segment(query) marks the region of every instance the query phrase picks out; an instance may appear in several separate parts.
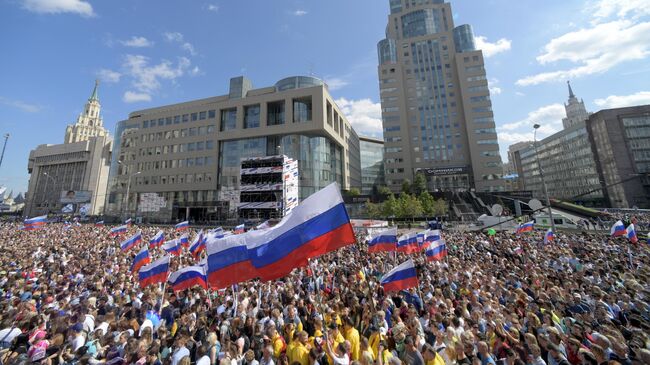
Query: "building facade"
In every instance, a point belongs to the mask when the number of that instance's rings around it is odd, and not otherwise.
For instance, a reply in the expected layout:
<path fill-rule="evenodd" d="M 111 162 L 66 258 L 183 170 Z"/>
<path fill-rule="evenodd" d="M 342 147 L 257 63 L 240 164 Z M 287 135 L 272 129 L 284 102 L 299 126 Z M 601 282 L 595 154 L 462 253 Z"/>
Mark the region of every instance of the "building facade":
<path fill-rule="evenodd" d="M 390 12 L 385 38 L 378 43 L 378 69 L 385 148 L 385 164 L 386 184 L 394 191 L 399 191 L 405 179 L 412 181 L 418 171 L 426 173 L 429 190 L 453 190 L 502 191 L 504 187 L 500 153 L 482 51 L 476 49 L 471 25 L 454 26 L 451 5 L 443 0 L 390 0 Z"/>
<path fill-rule="evenodd" d="M 143 193 L 156 193 L 165 199 L 166 205 L 155 213 L 148 212 L 145 216 L 152 220 L 165 221 L 182 219 L 207 220 L 219 220 L 225 217 L 236 217 L 240 194 L 241 161 L 245 158 L 284 155 L 299 162 L 299 198 L 305 198 L 334 181 L 344 189 L 361 186 L 361 181 L 358 151 L 358 137 L 333 100 L 323 82 L 313 77 L 291 77 L 278 81 L 274 86 L 254 89 L 251 82 L 242 76 L 231 79 L 229 94 L 133 112 L 117 125 L 107 209 L 108 214 L 114 215 L 125 211 L 129 214 L 137 214 L 139 198 Z"/>
<path fill-rule="evenodd" d="M 580 123 L 585 122 L 589 118 L 589 114 L 586 109 L 583 100 L 578 100 L 573 91 L 569 81 L 567 83 L 569 93 L 569 97 L 568 102 L 564 104 L 566 113 L 566 117 L 562 119 L 563 128 L 568 128 Z"/>
<path fill-rule="evenodd" d="M 32 216 L 50 213 L 59 213 L 65 205 L 72 204 L 76 212 L 82 206 L 90 207 L 87 214 L 98 215 L 103 213 L 112 149 L 112 139 L 107 131 L 103 126 L 101 115 L 101 107 L 98 97 L 98 82 L 95 87 L 82 112 L 75 124 L 67 127 L 63 144 L 51 145 L 41 145 L 29 152 L 28 171 L 30 175 L 26 202 L 24 207 L 25 215 Z"/>
<path fill-rule="evenodd" d="M 361 181 L 361 194 L 365 195 L 369 195 L 373 193 L 373 189 L 376 187 L 385 185 L 384 176 L 384 144 L 383 140 L 376 139 L 369 137 L 365 137 L 361 136 L 359 139 L 360 147 Z"/>
<path fill-rule="evenodd" d="M 522 165 L 520 151 L 533 147 L 533 141 L 525 141 L 523 142 L 519 142 L 509 146 L 508 151 L 508 161 L 507 168 L 503 170 L 509 177 L 509 191 L 522 191 L 525 189 L 522 169 Z"/>
<path fill-rule="evenodd" d="M 595 153 L 599 177 L 606 189 L 607 206 L 617 208 L 650 208 L 650 105 L 603 110 L 591 115 L 587 123 L 589 135 Z"/>

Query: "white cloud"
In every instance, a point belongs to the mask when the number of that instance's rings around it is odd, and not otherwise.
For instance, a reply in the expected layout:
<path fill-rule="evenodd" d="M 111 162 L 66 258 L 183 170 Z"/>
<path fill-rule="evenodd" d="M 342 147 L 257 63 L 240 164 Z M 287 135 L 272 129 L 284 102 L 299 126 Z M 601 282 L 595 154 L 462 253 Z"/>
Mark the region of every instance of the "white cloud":
<path fill-rule="evenodd" d="M 502 89 L 500 87 L 496 86 L 499 82 L 500 81 L 496 78 L 491 78 L 488 83 L 491 96 L 493 96 L 498 95 L 502 93 Z"/>
<path fill-rule="evenodd" d="M 341 78 L 333 77 L 331 78 L 326 78 L 326 80 L 325 81 L 330 91 L 333 91 L 341 89 L 345 87 L 349 84 L 349 82 Z"/>
<path fill-rule="evenodd" d="M 147 93 L 141 93 L 130 91 L 126 91 L 123 96 L 123 101 L 127 103 L 142 102 L 147 102 L 151 101 L 151 95 Z"/>
<path fill-rule="evenodd" d="M 186 51 L 192 55 L 196 55 L 196 52 L 192 44 L 186 42 L 181 45 L 181 48 Z"/>
<path fill-rule="evenodd" d="M 588 7 L 588 11 L 590 11 L 597 20 L 615 16 L 619 18 L 625 18 L 630 14 L 634 19 L 646 15 L 650 15 L 650 0 L 597 0 Z"/>
<path fill-rule="evenodd" d="M 525 93 L 518 91 L 516 91 L 515 94 L 517 96 L 522 97 L 526 95 Z"/>
<path fill-rule="evenodd" d="M 515 137 L 507 137 L 511 134 L 516 134 L 516 132 L 525 133 L 530 132 L 532 137 L 533 124 L 540 124 L 541 126 L 538 132 L 549 135 L 560 130 L 562 125 L 561 121 L 566 115 L 565 109 L 563 105 L 559 103 L 553 104 L 541 107 L 528 113 L 527 117 L 522 120 L 498 126 L 499 134 L 500 138 L 506 141 Z"/>
<path fill-rule="evenodd" d="M 14 100 L 10 99 L 0 96 L 0 104 L 16 108 L 29 113 L 34 113 L 39 112 L 42 108 L 41 106 L 24 102 L 19 100 Z"/>
<path fill-rule="evenodd" d="M 196 66 L 189 71 L 189 73 L 191 76 L 195 76 L 202 75 L 203 73 L 198 66 Z"/>
<path fill-rule="evenodd" d="M 477 49 L 482 49 L 484 57 L 488 58 L 500 53 L 510 50 L 512 42 L 506 38 L 502 38 L 493 43 L 488 42 L 486 37 L 482 36 L 475 37 L 475 42 Z"/>
<path fill-rule="evenodd" d="M 214 12 L 218 12 L 219 8 L 219 6 L 215 4 L 209 4 L 207 8 L 210 11 Z"/>
<path fill-rule="evenodd" d="M 597 105 L 602 108 L 613 108 L 633 106 L 650 104 L 650 91 L 642 91 L 634 94 L 621 96 L 611 95 L 603 99 L 597 99 L 593 102 Z"/>
<path fill-rule="evenodd" d="M 24 8 L 32 12 L 48 14 L 73 13 L 86 17 L 91 17 L 95 16 L 92 6 L 87 1 L 77 0 L 23 0 L 22 4 Z"/>
<path fill-rule="evenodd" d="M 111 83 L 115 83 L 119 82 L 122 75 L 121 73 L 108 69 L 100 69 L 97 73 L 98 78 L 105 82 Z"/>
<path fill-rule="evenodd" d="M 184 35 L 178 32 L 164 32 L 163 35 L 166 41 L 171 42 L 182 42 L 184 39 Z"/>
<path fill-rule="evenodd" d="M 307 14 L 308 14 L 308 12 L 304 10 L 298 9 L 300 10 L 296 10 L 291 13 L 295 16 L 303 16 Z"/>
<path fill-rule="evenodd" d="M 190 60 L 185 57 L 180 57 L 175 65 L 171 61 L 163 60 L 158 64 L 154 65 L 149 65 L 149 58 L 141 55 L 127 55 L 122 66 L 126 70 L 125 72 L 131 79 L 131 83 L 136 92 L 130 91 L 126 93 L 123 98 L 124 101 L 130 100 L 141 101 L 151 100 L 151 94 L 156 91 L 161 87 L 161 80 L 169 80 L 173 82 L 178 78 L 184 75 L 189 69 L 191 64 Z"/>
<path fill-rule="evenodd" d="M 138 36 L 132 36 L 129 40 L 120 41 L 121 44 L 128 47 L 140 48 L 145 47 L 149 47 L 153 46 L 154 42 L 151 41 L 144 37 Z"/>
<path fill-rule="evenodd" d="M 374 103 L 369 98 L 357 100 L 349 100 L 345 98 L 340 98 L 335 101 L 347 119 L 353 126 L 356 131 L 361 135 L 380 137 L 382 136 L 381 105 L 380 103 Z"/>

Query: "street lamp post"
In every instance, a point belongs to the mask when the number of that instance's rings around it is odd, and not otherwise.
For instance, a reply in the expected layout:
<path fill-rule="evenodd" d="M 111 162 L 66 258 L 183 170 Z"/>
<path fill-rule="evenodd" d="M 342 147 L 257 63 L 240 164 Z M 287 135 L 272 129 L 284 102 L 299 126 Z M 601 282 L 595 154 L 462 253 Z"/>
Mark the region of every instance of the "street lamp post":
<path fill-rule="evenodd" d="M 129 202 L 129 198 L 131 179 L 132 177 L 141 173 L 140 171 L 134 173 L 129 175 L 127 185 L 126 196 L 125 213 L 128 214 L 130 206 Z M 126 215 L 125 218 L 126 220 Z"/>
<path fill-rule="evenodd" d="M 544 177 L 542 168 L 540 162 L 538 150 L 536 137 L 536 133 L 540 125 L 538 124 L 534 124 L 534 148 L 540 176 L 543 187 L 550 221 L 551 221 L 551 227 L 553 232 L 556 233 L 556 229 L 552 212 L 549 196 L 546 183 Z"/>
<path fill-rule="evenodd" d="M 50 175 L 46 172 L 43 172 L 43 175 L 49 179 L 52 180 L 53 188 L 54 190 L 56 186 L 56 180 Z M 50 203 L 48 200 L 48 214 L 49 214 L 51 210 L 50 209 Z M 56 189 L 55 192 L 56 194 Z"/>

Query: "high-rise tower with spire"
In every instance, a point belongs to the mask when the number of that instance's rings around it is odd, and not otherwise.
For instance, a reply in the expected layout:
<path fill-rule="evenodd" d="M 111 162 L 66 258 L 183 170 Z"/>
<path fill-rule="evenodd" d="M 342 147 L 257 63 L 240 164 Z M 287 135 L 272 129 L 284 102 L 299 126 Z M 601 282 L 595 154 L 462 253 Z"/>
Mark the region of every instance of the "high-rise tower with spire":
<path fill-rule="evenodd" d="M 101 110 L 101 105 L 98 98 L 98 92 L 99 80 L 96 80 L 94 88 L 91 95 L 85 104 L 84 111 L 79 115 L 75 124 L 67 126 L 66 130 L 64 144 L 73 143 L 87 140 L 92 137 L 107 136 L 108 132 L 103 126 L 103 121 L 100 114 Z"/>
<path fill-rule="evenodd" d="M 569 81 L 567 81 L 569 96 L 568 102 L 564 104 L 566 112 L 567 117 L 562 120 L 563 124 L 563 128 L 566 129 L 579 123 L 587 120 L 590 114 L 587 112 L 582 99 L 578 100 L 573 91 Z"/>

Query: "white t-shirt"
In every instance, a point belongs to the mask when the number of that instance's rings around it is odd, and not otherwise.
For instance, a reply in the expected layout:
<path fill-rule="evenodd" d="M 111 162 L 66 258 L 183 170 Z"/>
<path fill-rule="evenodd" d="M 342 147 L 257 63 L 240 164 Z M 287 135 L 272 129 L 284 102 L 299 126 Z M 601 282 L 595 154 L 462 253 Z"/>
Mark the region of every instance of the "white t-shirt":
<path fill-rule="evenodd" d="M 210 357 L 206 355 L 205 355 L 199 359 L 198 360 L 196 363 L 196 365 L 210 365 Z"/>
<path fill-rule="evenodd" d="M 20 329 L 16 327 L 9 327 L 0 331 L 0 341 L 1 341 L 7 344 L 11 343 L 15 337 L 16 337 L 22 333 Z"/>
<path fill-rule="evenodd" d="M 347 354 L 342 357 L 333 357 L 333 361 L 334 365 L 349 365 L 350 363 L 348 355 Z"/>

